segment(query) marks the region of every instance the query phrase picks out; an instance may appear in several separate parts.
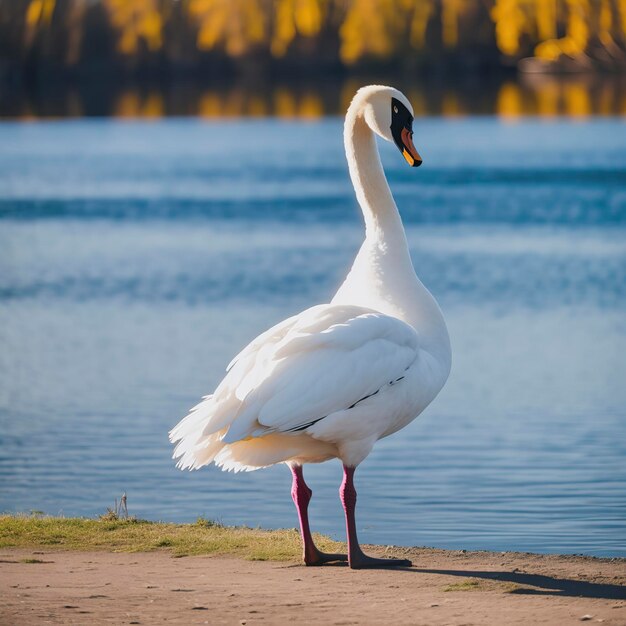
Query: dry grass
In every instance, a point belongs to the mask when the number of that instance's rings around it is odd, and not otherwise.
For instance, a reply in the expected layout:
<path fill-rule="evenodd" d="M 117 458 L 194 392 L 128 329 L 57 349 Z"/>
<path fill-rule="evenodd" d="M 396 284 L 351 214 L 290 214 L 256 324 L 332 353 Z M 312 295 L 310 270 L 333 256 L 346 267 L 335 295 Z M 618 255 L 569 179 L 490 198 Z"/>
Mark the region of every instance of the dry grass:
<path fill-rule="evenodd" d="M 458 583 L 454 583 L 450 584 L 443 588 L 443 592 L 462 591 L 475 591 L 480 590 L 485 588 L 484 582 L 476 579 L 470 579 Z"/>
<path fill-rule="evenodd" d="M 194 524 L 177 524 L 145 521 L 132 518 L 122 520 L 111 515 L 101 519 L 69 518 L 21 515 L 1 515 L 0 520 L 0 548 L 11 547 L 93 551 L 140 552 L 159 550 L 168 550 L 175 556 L 199 555 L 203 554 L 230 555 L 252 560 L 297 561 L 301 558 L 301 547 L 299 533 L 292 529 L 270 531 L 240 527 L 226 527 L 208 520 L 200 519 Z M 341 550 L 344 546 L 318 534 L 316 541 L 321 549 L 333 552 Z"/>

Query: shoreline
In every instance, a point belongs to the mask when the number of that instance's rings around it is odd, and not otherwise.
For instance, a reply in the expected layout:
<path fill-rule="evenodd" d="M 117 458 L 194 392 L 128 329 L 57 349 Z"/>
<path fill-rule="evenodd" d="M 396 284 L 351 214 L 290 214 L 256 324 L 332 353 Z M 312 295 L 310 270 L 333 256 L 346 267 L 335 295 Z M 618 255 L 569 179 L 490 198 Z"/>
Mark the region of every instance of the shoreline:
<path fill-rule="evenodd" d="M 177 557 L 201 555 L 236 556 L 251 560 L 298 561 L 301 549 L 299 530 L 295 528 L 266 529 L 243 526 L 225 526 L 218 522 L 200 517 L 193 523 L 181 523 L 152 521 L 131 516 L 124 518 L 111 511 L 99 517 L 59 517 L 42 514 L 0 514 L 0 549 L 11 548 L 119 552 L 148 552 L 167 548 Z M 489 558 L 507 556 L 523 558 L 586 560 L 609 563 L 623 563 L 626 573 L 626 556 L 599 556 L 580 553 L 535 552 L 511 550 L 465 549 L 440 548 L 428 546 L 412 546 L 369 544 L 363 543 L 364 548 L 390 557 L 413 558 L 427 553 L 445 556 L 460 555 Z M 346 543 L 315 532 L 315 541 L 324 552 L 346 552 Z"/>
<path fill-rule="evenodd" d="M 340 625 L 393 623 L 441 625 L 446 624 L 574 624 L 583 621 L 614 626 L 626 624 L 626 570 L 623 559 L 599 559 L 594 557 L 450 551 L 412 548 L 391 550 L 368 545 L 369 550 L 380 555 L 403 553 L 413 559 L 413 567 L 389 569 L 351 570 L 344 565 L 309 567 L 290 561 L 258 561 L 220 555 L 204 555 L 176 558 L 168 548 L 146 552 L 121 552 L 66 550 L 49 546 L 43 549 L 0 548 L 0 623 L 39 624 L 112 624 L 284 624 L 291 621 Z"/>
<path fill-rule="evenodd" d="M 377 556 L 398 556 L 411 559 L 412 567 L 350 571 L 345 563 L 308 568 L 300 563 L 300 537 L 295 529 L 272 531 L 244 528 L 229 528 L 201 518 L 196 524 L 178 525 L 108 517 L 99 519 L 0 516 L 0 623 L 15 624 L 225 624 L 235 625 L 309 623 L 338 625 L 399 623 L 431 625 L 574 624 L 584 621 L 614 626 L 626 624 L 626 558 L 616 557 L 452 550 L 367 545 L 365 551 Z M 345 545 L 317 535 L 316 540 L 323 550 L 345 550 Z"/>

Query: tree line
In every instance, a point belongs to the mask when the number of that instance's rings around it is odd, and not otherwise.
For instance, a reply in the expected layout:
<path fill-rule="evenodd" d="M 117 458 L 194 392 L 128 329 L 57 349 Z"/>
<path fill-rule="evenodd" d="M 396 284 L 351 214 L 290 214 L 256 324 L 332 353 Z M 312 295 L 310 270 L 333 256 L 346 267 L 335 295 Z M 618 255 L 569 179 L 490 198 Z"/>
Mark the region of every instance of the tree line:
<path fill-rule="evenodd" d="M 0 69 L 35 73 L 50 70 L 70 72 L 115 71 L 137 72 L 198 71 L 220 74 L 242 71 L 261 71 L 275 67 L 311 72 L 394 66 L 402 71 L 434 68 L 473 69 L 514 67 L 521 58 L 530 57 L 552 68 L 565 62 L 564 69 L 621 70 L 626 66 L 626 0 L 0 0 Z"/>

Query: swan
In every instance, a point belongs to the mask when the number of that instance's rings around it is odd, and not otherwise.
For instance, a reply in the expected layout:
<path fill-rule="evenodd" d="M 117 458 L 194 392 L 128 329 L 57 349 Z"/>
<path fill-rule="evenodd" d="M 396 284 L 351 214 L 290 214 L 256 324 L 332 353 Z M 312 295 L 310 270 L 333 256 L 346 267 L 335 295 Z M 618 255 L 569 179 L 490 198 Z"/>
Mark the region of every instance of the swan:
<path fill-rule="evenodd" d="M 254 339 L 230 363 L 224 378 L 212 394 L 204 397 L 170 433 L 178 468 L 192 470 L 213 463 L 225 470 L 250 471 L 282 462 L 290 467 L 293 477 L 291 494 L 299 517 L 305 565 L 315 565 L 346 560 L 352 569 L 412 565 L 405 559 L 379 559 L 364 554 L 358 543 L 355 518 L 356 494 L 354 483 L 355 468 L 367 457 L 376 442 L 406 426 L 426 408 L 445 384 L 451 368 L 451 347 L 445 322 L 437 302 L 415 275 L 401 218 L 384 174 L 374 135 L 396 144 L 410 166 L 419 166 L 422 160 L 413 144 L 413 110 L 407 98 L 393 87 L 374 85 L 359 89 L 346 112 L 343 140 L 351 179 L 365 220 L 365 239 L 346 278 L 329 304 L 319 304 L 281 322 Z M 304 480 L 303 464 L 321 462 L 337 457 L 343 463 L 343 478 L 339 492 L 346 519 L 348 554 L 325 554 L 316 548 L 309 525 L 308 507 L 312 492 Z"/>

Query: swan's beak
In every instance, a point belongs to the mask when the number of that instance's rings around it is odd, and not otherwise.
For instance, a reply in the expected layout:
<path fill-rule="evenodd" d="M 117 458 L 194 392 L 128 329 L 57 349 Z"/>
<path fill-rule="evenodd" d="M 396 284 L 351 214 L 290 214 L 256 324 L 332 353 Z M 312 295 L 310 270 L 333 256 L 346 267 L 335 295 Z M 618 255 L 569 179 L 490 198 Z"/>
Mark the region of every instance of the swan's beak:
<path fill-rule="evenodd" d="M 401 130 L 401 150 L 403 155 L 410 166 L 417 167 L 422 164 L 422 160 L 413 143 L 412 137 L 413 133 L 406 127 Z"/>

